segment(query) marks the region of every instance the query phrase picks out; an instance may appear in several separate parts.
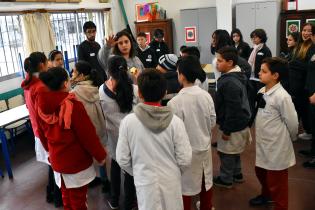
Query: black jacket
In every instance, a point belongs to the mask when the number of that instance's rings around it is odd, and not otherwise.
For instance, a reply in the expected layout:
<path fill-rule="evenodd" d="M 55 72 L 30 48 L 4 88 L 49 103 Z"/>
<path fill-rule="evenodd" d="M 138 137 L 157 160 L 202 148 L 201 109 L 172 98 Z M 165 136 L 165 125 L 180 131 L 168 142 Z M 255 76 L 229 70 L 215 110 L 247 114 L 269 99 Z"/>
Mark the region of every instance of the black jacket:
<path fill-rule="evenodd" d="M 272 57 L 272 54 L 270 50 L 266 45 L 267 44 L 264 44 L 261 50 L 258 51 L 256 55 L 255 62 L 255 71 L 254 69 L 255 77 L 258 78 L 259 78 L 259 74 L 258 76 L 261 67 L 262 61 L 263 59 L 268 57 Z"/>
<path fill-rule="evenodd" d="M 103 83 L 107 78 L 105 71 L 100 65 L 97 58 L 98 53 L 101 47 L 100 46 L 97 42 L 90 42 L 86 40 L 85 39 L 78 47 L 78 60 L 83 60 L 87 62 L 91 65 L 93 69 L 96 69 L 99 74 L 99 76 L 102 80 Z"/>
<path fill-rule="evenodd" d="M 242 42 L 237 46 L 236 50 L 237 49 L 239 56 L 245 59 L 245 60 L 249 60 L 248 59 L 250 55 L 251 51 L 250 45 L 249 47 L 248 43 L 244 42 Z"/>
<path fill-rule="evenodd" d="M 232 72 L 228 73 L 222 74 L 217 83 L 217 91 L 215 97 L 216 102 L 215 107 L 217 118 L 217 123 L 220 127 L 224 134 L 229 135 L 233 132 L 240 131 L 248 127 L 251 117 L 251 113 L 248 100 L 246 87 L 247 79 L 243 72 Z"/>
<path fill-rule="evenodd" d="M 289 63 L 289 93 L 290 93 L 292 97 L 297 97 L 304 93 L 305 93 L 305 87 L 306 83 L 310 83 L 306 86 L 311 86 L 310 82 L 312 79 L 310 75 L 312 75 L 313 70 L 309 68 L 312 67 L 310 61 L 315 52 L 315 46 L 313 45 L 314 46 L 310 47 L 308 51 L 304 60 L 298 59 L 293 57 L 291 61 Z M 306 81 L 307 79 L 308 77 L 308 82 Z"/>
<path fill-rule="evenodd" d="M 246 60 L 240 56 L 238 56 L 238 59 L 237 64 L 241 69 L 242 72 L 245 73 L 246 77 L 249 79 L 251 75 L 251 67 L 247 60 Z"/>
<path fill-rule="evenodd" d="M 166 80 L 167 90 L 167 95 L 177 93 L 180 91 L 181 87 L 178 81 L 178 76 L 176 71 L 169 71 L 163 74 L 163 75 Z M 162 105 L 165 106 L 167 105 L 167 103 L 171 98 L 168 97 L 166 100 L 165 97 L 162 101 Z"/>
<path fill-rule="evenodd" d="M 155 53 L 153 49 L 150 47 L 146 48 L 143 52 L 139 47 L 137 47 L 136 52 L 137 52 L 137 56 L 141 61 L 143 64 L 145 68 L 156 68 L 158 61 Z"/>
<path fill-rule="evenodd" d="M 153 40 L 149 45 L 154 51 L 156 55 L 157 60 L 163 55 L 168 54 L 170 53 L 169 49 L 167 45 L 164 41 L 162 42 L 160 42 Z"/>

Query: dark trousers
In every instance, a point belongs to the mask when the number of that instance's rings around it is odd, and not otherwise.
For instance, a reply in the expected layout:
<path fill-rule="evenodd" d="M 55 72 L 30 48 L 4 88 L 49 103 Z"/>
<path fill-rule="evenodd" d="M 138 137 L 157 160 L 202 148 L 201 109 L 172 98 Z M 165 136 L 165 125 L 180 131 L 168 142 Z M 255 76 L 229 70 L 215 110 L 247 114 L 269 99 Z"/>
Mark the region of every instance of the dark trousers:
<path fill-rule="evenodd" d="M 311 148 L 311 152 L 315 157 L 315 105 L 309 104 L 309 112 L 310 124 L 312 137 Z"/>
<path fill-rule="evenodd" d="M 301 120 L 303 125 L 303 129 L 304 129 L 306 133 L 310 134 L 312 133 L 311 124 L 309 113 L 309 100 L 306 91 L 300 91 L 299 94 L 295 95 L 292 95 L 292 100 L 295 106 L 295 108 L 297 112 L 299 120 Z"/>
<path fill-rule="evenodd" d="M 233 176 L 238 175 L 242 173 L 241 168 L 241 163 L 240 154 L 227 154 L 220 152 L 218 152 L 220 159 L 221 164 L 220 167 L 220 176 L 221 180 L 227 183 L 233 183 Z"/>
<path fill-rule="evenodd" d="M 275 203 L 274 210 L 288 210 L 288 171 L 287 169 L 278 171 L 271 170 L 267 170 L 259 167 L 255 167 L 255 169 L 256 175 L 262 187 L 262 190 L 261 195 L 267 198 L 271 198 Z"/>
<path fill-rule="evenodd" d="M 111 199 L 115 202 L 119 203 L 120 192 L 121 180 L 121 169 L 117 162 L 113 159 L 112 158 L 111 165 Z M 130 210 L 133 208 L 136 201 L 136 193 L 133 176 L 132 176 L 125 172 L 124 175 L 124 186 L 125 198 L 124 202 L 125 210 Z"/>
<path fill-rule="evenodd" d="M 49 166 L 48 174 L 48 178 L 47 193 L 47 197 L 49 193 L 50 194 L 53 197 L 55 205 L 56 204 L 62 203 L 62 196 L 60 188 L 56 185 L 54 175 L 54 173 L 51 166 Z"/>

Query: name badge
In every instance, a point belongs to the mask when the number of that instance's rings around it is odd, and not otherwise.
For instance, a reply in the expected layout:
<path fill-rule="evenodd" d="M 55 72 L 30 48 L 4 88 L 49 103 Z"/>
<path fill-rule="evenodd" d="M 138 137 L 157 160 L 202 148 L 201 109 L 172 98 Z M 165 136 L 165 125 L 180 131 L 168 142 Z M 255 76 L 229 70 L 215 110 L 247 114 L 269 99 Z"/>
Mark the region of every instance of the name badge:
<path fill-rule="evenodd" d="M 265 54 L 262 52 L 258 52 L 257 55 L 259 55 L 263 56 Z"/>
<path fill-rule="evenodd" d="M 156 49 L 157 52 L 160 52 L 160 49 Z"/>
<path fill-rule="evenodd" d="M 152 60 L 153 59 L 148 59 L 150 58 L 146 59 L 147 62 L 151 62 Z"/>
<path fill-rule="evenodd" d="M 90 53 L 90 57 L 94 57 L 95 55 L 95 53 Z"/>

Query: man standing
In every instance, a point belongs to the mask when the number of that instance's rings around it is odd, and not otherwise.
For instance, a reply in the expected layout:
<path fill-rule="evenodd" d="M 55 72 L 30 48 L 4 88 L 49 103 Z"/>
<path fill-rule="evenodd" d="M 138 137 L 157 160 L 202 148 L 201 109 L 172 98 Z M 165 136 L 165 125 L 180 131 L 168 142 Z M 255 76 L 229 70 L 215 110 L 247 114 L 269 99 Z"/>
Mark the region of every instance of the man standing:
<path fill-rule="evenodd" d="M 78 59 L 86 61 L 91 64 L 92 68 L 97 70 L 102 81 L 103 83 L 107 78 L 105 71 L 100 65 L 97 59 L 97 55 L 99 50 L 101 49 L 100 44 L 95 41 L 96 31 L 96 25 L 91 21 L 86 21 L 83 26 L 83 30 L 86 36 L 86 40 L 81 43 L 78 48 Z"/>

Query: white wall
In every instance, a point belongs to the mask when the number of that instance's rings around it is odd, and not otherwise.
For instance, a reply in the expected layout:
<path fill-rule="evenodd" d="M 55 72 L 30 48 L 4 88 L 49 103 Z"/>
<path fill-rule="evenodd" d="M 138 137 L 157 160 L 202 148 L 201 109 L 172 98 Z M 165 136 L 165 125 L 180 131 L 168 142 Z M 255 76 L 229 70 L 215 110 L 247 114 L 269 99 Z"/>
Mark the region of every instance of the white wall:
<path fill-rule="evenodd" d="M 168 18 L 172 18 L 173 20 L 173 36 L 174 52 L 178 52 L 179 48 L 178 43 L 179 38 L 178 34 L 180 30 L 180 10 L 183 9 L 204 8 L 202 7 L 215 7 L 215 0 L 158 0 L 159 4 L 162 8 L 166 10 L 167 19 Z M 134 33 L 135 29 L 134 25 L 135 17 L 135 5 L 136 3 L 140 3 L 155 2 L 154 0 L 132 0 L 134 1 L 128 0 L 124 0 L 124 3 L 129 22 L 130 25 Z"/>
<path fill-rule="evenodd" d="M 217 16 L 217 28 L 220 29 L 224 29 L 230 32 L 232 29 L 232 13 L 233 1 L 231 0 L 216 0 Z"/>

